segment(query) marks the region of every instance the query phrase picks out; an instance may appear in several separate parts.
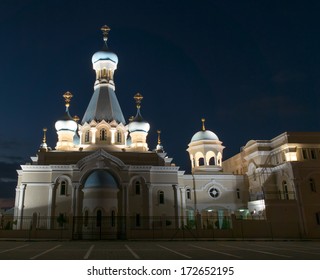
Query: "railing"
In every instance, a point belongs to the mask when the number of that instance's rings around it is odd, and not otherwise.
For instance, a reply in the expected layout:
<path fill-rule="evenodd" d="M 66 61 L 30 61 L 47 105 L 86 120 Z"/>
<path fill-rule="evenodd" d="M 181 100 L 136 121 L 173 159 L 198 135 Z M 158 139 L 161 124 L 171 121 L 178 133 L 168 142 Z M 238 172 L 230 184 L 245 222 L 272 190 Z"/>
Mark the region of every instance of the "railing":
<path fill-rule="evenodd" d="M 248 218 L 246 219 L 237 219 L 236 215 L 226 216 L 211 213 L 208 216 L 184 217 L 179 218 L 166 216 L 138 217 L 134 216 L 127 217 L 119 216 L 114 217 L 108 216 L 100 216 L 100 218 L 93 216 L 66 217 L 63 221 L 57 217 L 44 217 L 38 218 L 35 222 L 35 217 L 25 217 L 20 220 L 11 220 L 11 227 L 0 229 L 0 238 L 9 238 L 42 239 L 47 238 L 76 240 L 83 239 L 151 239 L 149 240 L 162 239 L 170 240 L 179 239 L 205 239 L 209 240 L 223 238 L 231 239 L 260 238 L 300 238 L 298 222 L 293 222 L 289 223 L 284 221 L 280 223 L 275 222 L 271 222 L 265 219 Z"/>

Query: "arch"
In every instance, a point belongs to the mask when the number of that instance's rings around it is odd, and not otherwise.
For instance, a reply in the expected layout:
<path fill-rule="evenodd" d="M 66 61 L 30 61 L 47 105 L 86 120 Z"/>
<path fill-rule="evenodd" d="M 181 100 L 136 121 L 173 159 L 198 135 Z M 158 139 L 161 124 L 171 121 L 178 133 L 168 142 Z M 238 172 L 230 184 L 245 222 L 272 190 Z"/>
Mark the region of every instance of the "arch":
<path fill-rule="evenodd" d="M 201 157 L 204 163 L 204 156 L 202 152 L 196 152 L 195 157 L 194 155 L 195 161 L 195 167 L 198 167 L 199 165 L 199 161 Z"/>
<path fill-rule="evenodd" d="M 206 154 L 206 161 L 207 165 L 216 165 L 216 154 L 212 151 L 208 151 Z"/>
<path fill-rule="evenodd" d="M 198 159 L 198 166 L 204 166 L 205 164 L 205 159 L 202 157 Z"/>
<path fill-rule="evenodd" d="M 68 195 L 70 192 L 70 186 L 72 186 L 72 182 L 71 178 L 67 175 L 61 175 L 55 179 L 54 184 L 55 189 L 58 189 L 58 193 L 61 195 Z M 63 190 L 64 187 L 64 192 Z"/>

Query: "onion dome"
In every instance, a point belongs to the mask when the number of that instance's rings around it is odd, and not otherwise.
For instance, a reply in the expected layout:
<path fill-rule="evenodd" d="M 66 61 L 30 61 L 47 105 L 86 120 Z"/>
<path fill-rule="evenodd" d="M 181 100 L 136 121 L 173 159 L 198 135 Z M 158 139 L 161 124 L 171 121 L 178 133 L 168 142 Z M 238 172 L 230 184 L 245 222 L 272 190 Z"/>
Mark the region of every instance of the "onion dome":
<path fill-rule="evenodd" d="M 76 121 L 70 116 L 69 109 L 71 99 L 73 96 L 68 90 L 63 96 L 65 100 L 66 104 L 66 110 L 64 115 L 55 123 L 55 127 L 57 131 L 71 131 L 75 132 L 76 131 L 78 126 Z"/>
<path fill-rule="evenodd" d="M 108 33 L 110 30 L 110 28 L 106 25 L 104 25 L 101 29 L 103 33 L 103 37 L 104 43 L 102 50 L 95 53 L 94 54 L 92 57 L 92 62 L 93 64 L 100 60 L 110 60 L 114 62 L 116 64 L 118 63 L 118 59 L 117 55 L 109 50 L 107 45 Z"/>
<path fill-rule="evenodd" d="M 217 135 L 213 132 L 205 129 L 205 125 L 204 124 L 205 120 L 203 117 L 202 122 L 202 130 L 194 134 L 191 140 L 191 142 L 206 140 L 212 140 L 219 141 L 219 139 Z"/>
<path fill-rule="evenodd" d="M 133 132 L 144 132 L 148 133 L 148 132 L 150 129 L 150 124 L 143 119 L 140 112 L 141 102 L 141 101 L 143 98 L 143 96 L 139 93 L 137 93 L 134 97 L 135 101 L 136 99 L 137 114 L 129 124 L 128 127 L 130 133 Z"/>
<path fill-rule="evenodd" d="M 100 169 L 93 171 L 88 177 L 84 185 L 84 189 L 94 188 L 107 189 L 117 189 L 118 185 L 116 180 L 112 174 L 106 170 Z"/>

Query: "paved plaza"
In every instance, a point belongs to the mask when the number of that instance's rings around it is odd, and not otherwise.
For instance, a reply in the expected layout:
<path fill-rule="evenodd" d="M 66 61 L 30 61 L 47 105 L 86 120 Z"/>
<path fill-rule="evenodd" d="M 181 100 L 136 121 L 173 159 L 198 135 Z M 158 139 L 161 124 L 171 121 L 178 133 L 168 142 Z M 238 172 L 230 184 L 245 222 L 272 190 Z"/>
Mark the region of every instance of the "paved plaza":
<path fill-rule="evenodd" d="M 320 241 L 32 241 L 28 241 L 0 241 L 0 259 L 3 260 L 188 260 L 283 260 L 316 260 L 320 259 Z"/>

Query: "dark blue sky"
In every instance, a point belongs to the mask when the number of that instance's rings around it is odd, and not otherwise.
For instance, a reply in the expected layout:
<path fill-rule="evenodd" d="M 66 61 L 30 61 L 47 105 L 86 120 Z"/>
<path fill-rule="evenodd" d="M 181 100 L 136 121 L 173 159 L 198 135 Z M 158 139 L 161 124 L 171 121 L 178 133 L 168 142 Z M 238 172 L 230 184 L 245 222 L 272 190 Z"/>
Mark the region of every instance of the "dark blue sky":
<path fill-rule="evenodd" d="M 0 197 L 14 197 L 16 169 L 35 155 L 42 139 L 42 127 L 48 127 L 48 144 L 53 148 L 57 140 L 54 124 L 64 111 L 63 93 L 68 90 L 74 94 L 70 109 L 71 113 L 82 117 L 93 92 L 95 76 L 91 62 L 91 56 L 102 47 L 101 25 L 108 24 L 111 28 L 108 45 L 119 57 L 118 69 L 115 74 L 116 93 L 126 119 L 135 114 L 134 94 L 140 92 L 144 97 L 142 105 L 142 115 L 151 125 L 148 140 L 150 150 L 156 147 L 156 129 L 162 130 L 162 142 L 168 154 L 180 168 L 189 171 L 189 159 L 186 150 L 191 137 L 201 128 L 201 118 L 206 117 L 206 128 L 215 132 L 226 147 L 224 154 L 225 159 L 235 154 L 251 139 L 270 139 L 285 131 L 319 131 L 320 123 L 318 114 L 320 85 L 320 43 L 319 34 L 320 22 L 318 1 L 221 1 L 208 0 L 162 1 L 107 1 L 97 0 L 83 1 L 1 0 L 0 5 L 0 90 L 1 94 L 0 111 L 2 126 L 0 133 Z"/>

